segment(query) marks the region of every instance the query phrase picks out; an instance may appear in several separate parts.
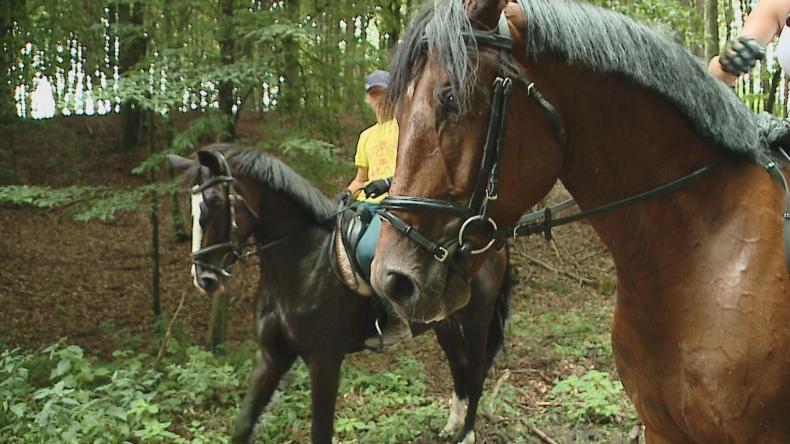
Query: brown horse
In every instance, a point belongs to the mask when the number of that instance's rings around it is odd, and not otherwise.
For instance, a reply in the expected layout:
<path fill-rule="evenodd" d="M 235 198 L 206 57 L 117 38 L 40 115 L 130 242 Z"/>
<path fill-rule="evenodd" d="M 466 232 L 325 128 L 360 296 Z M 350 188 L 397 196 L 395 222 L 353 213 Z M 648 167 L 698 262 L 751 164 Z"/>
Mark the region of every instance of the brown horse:
<path fill-rule="evenodd" d="M 384 224 L 373 269 L 373 286 L 410 319 L 431 320 L 445 316 L 468 300 L 468 276 L 487 254 L 470 254 L 484 249 L 490 239 L 501 246 L 506 231 L 560 179 L 584 211 L 642 193 L 697 172 L 682 185 L 589 220 L 615 260 L 618 279 L 617 303 L 612 334 L 616 363 L 621 379 L 642 420 L 649 443 L 790 443 L 790 287 L 783 249 L 783 191 L 751 113 L 732 92 L 708 75 L 704 67 L 677 43 L 622 15 L 570 0 L 449 0 L 424 9 L 407 32 L 394 60 L 392 92 L 400 129 L 397 169 L 385 215 L 393 224 Z"/>

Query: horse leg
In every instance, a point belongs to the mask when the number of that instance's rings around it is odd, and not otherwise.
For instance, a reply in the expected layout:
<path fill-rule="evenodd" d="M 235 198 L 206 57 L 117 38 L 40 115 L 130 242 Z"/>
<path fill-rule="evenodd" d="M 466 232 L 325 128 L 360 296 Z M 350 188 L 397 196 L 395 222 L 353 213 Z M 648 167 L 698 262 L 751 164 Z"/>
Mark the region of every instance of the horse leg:
<path fill-rule="evenodd" d="M 312 402 L 312 440 L 314 444 L 331 444 L 332 440 L 335 406 L 337 396 L 342 356 L 328 359 L 310 359 L 308 363 L 310 373 Z"/>
<path fill-rule="evenodd" d="M 289 351 L 278 351 L 267 348 L 261 348 L 257 353 L 258 363 L 251 376 L 250 386 L 242 402 L 239 414 L 236 417 L 232 439 L 233 443 L 245 443 L 249 441 L 257 420 L 270 400 L 274 391 L 283 375 L 290 369 L 296 359 L 296 355 Z"/>
<path fill-rule="evenodd" d="M 465 339 L 462 343 L 465 349 L 465 354 L 467 358 L 466 365 L 465 391 L 468 404 L 462 428 L 457 437 L 457 444 L 473 444 L 476 438 L 474 430 L 479 402 L 481 397 L 486 376 L 489 369 L 486 366 L 486 347 L 488 336 L 488 329 L 475 325 L 468 325 L 471 323 L 465 323 Z"/>
<path fill-rule="evenodd" d="M 463 345 L 463 338 L 458 324 L 454 321 L 450 321 L 448 330 L 442 331 L 440 329 L 448 324 L 445 324 L 435 329 L 437 339 L 444 352 L 447 357 L 453 381 L 454 388 L 452 396 L 452 403 L 450 409 L 450 414 L 447 422 L 440 434 L 444 436 L 450 436 L 458 432 L 463 425 L 462 419 L 467 411 L 466 374 L 466 369 L 464 364 L 466 361 Z"/>

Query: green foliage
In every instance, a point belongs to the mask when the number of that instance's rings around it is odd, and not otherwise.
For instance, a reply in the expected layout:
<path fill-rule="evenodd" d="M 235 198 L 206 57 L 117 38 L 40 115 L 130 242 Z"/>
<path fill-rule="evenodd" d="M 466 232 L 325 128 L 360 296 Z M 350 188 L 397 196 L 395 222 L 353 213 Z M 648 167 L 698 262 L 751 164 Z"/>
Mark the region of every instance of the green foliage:
<path fill-rule="evenodd" d="M 208 138 L 214 139 L 221 138 L 226 134 L 229 117 L 218 113 L 212 113 L 191 121 L 187 129 L 177 134 L 174 138 L 172 144 L 161 151 L 153 154 L 147 158 L 137 167 L 132 170 L 132 174 L 152 173 L 158 171 L 165 161 L 168 154 L 177 154 L 182 155 L 197 148 Z"/>
<path fill-rule="evenodd" d="M 348 179 L 353 176 L 354 167 L 352 163 L 341 159 L 337 154 L 339 150 L 335 145 L 321 140 L 300 136 L 293 136 L 287 138 L 281 143 L 275 149 L 287 164 L 291 166 L 300 174 L 307 178 L 317 187 L 327 193 L 334 193 L 338 187 L 338 183 Z"/>
<path fill-rule="evenodd" d="M 595 423 L 605 423 L 627 419 L 633 421 L 633 416 L 624 417 L 625 413 L 631 411 L 625 403 L 621 394 L 623 390 L 622 384 L 618 380 L 613 380 L 608 373 L 592 369 L 581 376 L 571 375 L 557 382 L 550 392 L 554 400 L 560 403 L 562 414 L 569 420 L 573 422 L 587 421 Z"/>
<path fill-rule="evenodd" d="M 134 355 L 128 352 L 116 352 L 115 364 L 100 364 L 86 357 L 80 347 L 55 345 L 46 349 L 39 355 L 13 350 L 6 350 L 0 354 L 0 408 L 0 441 L 27 443 L 52 442 L 189 442 L 174 431 L 179 430 L 183 434 L 202 437 L 198 442 L 227 441 L 225 430 L 205 427 L 217 416 L 237 408 L 237 391 L 249 366 L 238 369 L 217 360 L 211 353 L 192 347 L 185 348 L 183 361 L 168 363 L 161 372 L 150 368 L 150 358 L 145 355 Z M 49 370 L 45 386 L 37 387 L 32 383 L 32 372 L 43 367 L 37 357 L 45 355 Z"/>
<path fill-rule="evenodd" d="M 114 219 L 118 213 L 133 211 L 143 207 L 149 204 L 151 194 L 164 195 L 176 189 L 175 183 L 153 184 L 127 189 L 121 189 L 110 187 L 74 186 L 57 189 L 46 187 L 22 185 L 16 185 L 0 187 L 0 205 L 5 204 L 17 206 L 29 206 L 48 209 L 70 207 L 75 220 L 86 222 L 92 220 L 109 221 Z"/>

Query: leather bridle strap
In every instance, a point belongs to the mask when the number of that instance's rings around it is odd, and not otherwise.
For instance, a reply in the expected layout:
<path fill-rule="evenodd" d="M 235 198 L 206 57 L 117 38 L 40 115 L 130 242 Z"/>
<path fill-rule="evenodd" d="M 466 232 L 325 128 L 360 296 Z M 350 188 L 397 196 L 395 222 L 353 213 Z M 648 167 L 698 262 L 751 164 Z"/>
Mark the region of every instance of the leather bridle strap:
<path fill-rule="evenodd" d="M 703 167 L 683 177 L 648 191 L 568 216 L 560 218 L 553 218 L 553 213 L 565 209 L 574 204 L 575 200 L 567 200 L 557 205 L 525 214 L 521 217 L 516 225 L 510 232 L 514 238 L 542 233 L 547 239 L 551 239 L 551 228 L 599 216 L 636 203 L 673 192 L 693 181 L 708 174 L 722 164 L 718 162 Z"/>

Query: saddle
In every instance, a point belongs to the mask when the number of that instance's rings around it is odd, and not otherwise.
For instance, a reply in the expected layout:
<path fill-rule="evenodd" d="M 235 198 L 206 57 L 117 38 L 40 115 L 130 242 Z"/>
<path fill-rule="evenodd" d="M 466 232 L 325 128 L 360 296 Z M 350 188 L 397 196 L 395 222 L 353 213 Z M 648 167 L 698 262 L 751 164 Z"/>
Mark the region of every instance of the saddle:
<path fill-rule="evenodd" d="M 356 259 L 356 248 L 360 240 L 371 220 L 370 214 L 360 205 L 352 205 L 346 207 L 342 202 L 341 205 L 346 208 L 336 216 L 334 234 L 333 232 L 330 259 L 330 263 L 335 273 L 346 285 L 350 289 L 363 296 L 371 296 L 375 293 L 364 275 Z"/>

